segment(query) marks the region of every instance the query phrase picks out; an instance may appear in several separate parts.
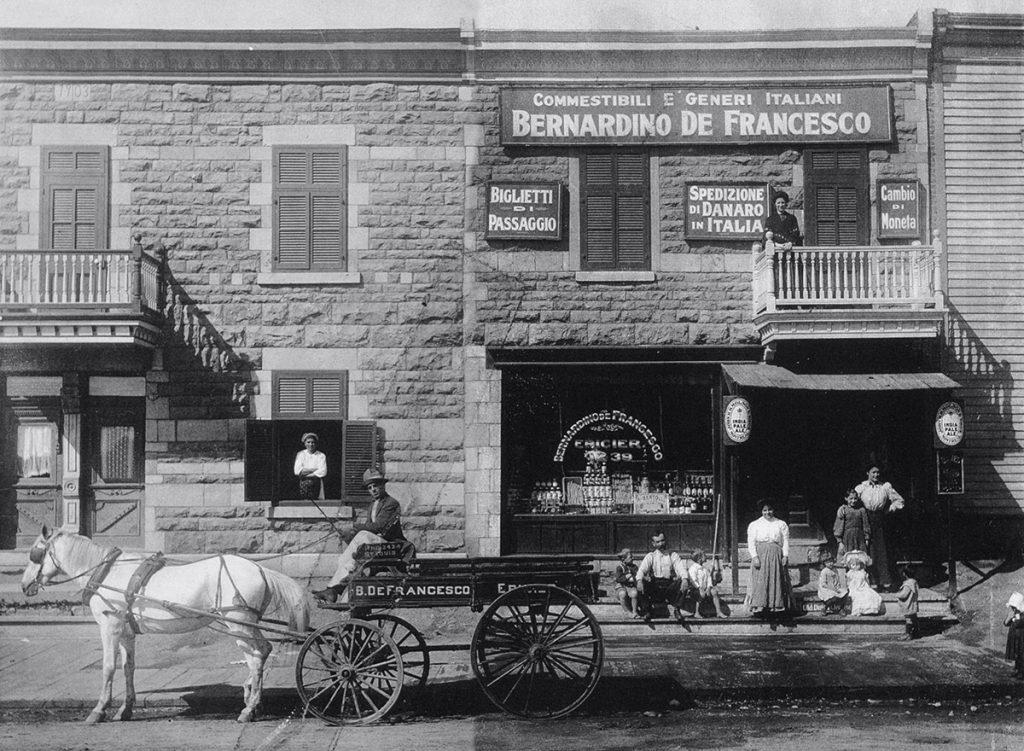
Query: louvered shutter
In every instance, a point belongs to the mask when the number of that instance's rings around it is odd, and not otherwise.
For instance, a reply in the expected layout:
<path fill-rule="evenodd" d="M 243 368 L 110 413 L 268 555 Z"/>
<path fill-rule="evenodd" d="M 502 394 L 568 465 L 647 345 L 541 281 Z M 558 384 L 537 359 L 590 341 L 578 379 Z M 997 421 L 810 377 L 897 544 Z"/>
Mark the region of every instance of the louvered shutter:
<path fill-rule="evenodd" d="M 72 251 L 102 249 L 107 247 L 108 147 L 44 147 L 42 154 L 41 184 L 42 188 L 42 242 L 45 249 Z"/>
<path fill-rule="evenodd" d="M 368 421 L 346 421 L 344 427 L 343 449 L 344 453 L 343 465 L 343 483 L 342 492 L 343 498 L 354 498 L 361 499 L 369 497 L 369 493 L 362 485 L 362 477 L 367 468 L 380 465 L 379 444 L 376 424 Z"/>
<path fill-rule="evenodd" d="M 275 418 L 289 420 L 322 418 L 343 419 L 347 414 L 347 373 L 343 371 L 336 372 L 275 372 L 272 381 L 273 397 L 273 413 Z"/>
<path fill-rule="evenodd" d="M 805 230 L 810 245 L 863 245 L 869 243 L 869 206 L 868 195 L 869 175 L 866 154 L 863 150 L 814 150 L 809 151 L 805 159 Z"/>
<path fill-rule="evenodd" d="M 273 421 L 246 420 L 245 460 L 245 501 L 274 501 L 278 495 L 279 480 L 278 475 L 279 460 L 276 449 L 276 427 Z"/>
<path fill-rule="evenodd" d="M 591 270 L 610 269 L 646 269 L 650 268 L 649 237 L 649 167 L 646 153 L 624 152 L 584 153 L 581 166 L 583 202 L 582 223 L 582 268 Z"/>
<path fill-rule="evenodd" d="M 275 150 L 274 188 L 275 192 L 274 267 L 283 270 L 345 270 L 347 261 L 347 152 L 345 147 L 317 148 L 282 147 Z"/>

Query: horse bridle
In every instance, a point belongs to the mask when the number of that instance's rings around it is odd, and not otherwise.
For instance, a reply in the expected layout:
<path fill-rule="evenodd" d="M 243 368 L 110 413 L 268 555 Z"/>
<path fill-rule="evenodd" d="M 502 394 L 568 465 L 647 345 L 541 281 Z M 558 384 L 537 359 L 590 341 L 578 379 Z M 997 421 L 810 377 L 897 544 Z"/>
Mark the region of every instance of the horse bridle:
<path fill-rule="evenodd" d="M 38 545 L 34 545 L 29 552 L 29 561 L 39 566 L 39 569 L 33 582 L 41 587 L 43 586 L 42 579 L 44 570 L 42 565 L 47 555 L 55 567 L 58 571 L 62 570 L 52 551 L 52 544 L 56 534 L 49 537 L 42 546 Z"/>

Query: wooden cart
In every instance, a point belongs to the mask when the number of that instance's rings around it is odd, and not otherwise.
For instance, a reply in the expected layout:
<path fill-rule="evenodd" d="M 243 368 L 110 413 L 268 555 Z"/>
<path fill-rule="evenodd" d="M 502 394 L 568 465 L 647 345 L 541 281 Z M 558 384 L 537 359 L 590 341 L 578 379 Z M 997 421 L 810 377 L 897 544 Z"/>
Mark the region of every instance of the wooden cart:
<path fill-rule="evenodd" d="M 396 705 L 404 685 L 424 685 L 428 679 L 431 652 L 452 647 L 429 647 L 424 637 L 412 624 L 391 612 L 399 608 L 467 607 L 481 614 L 470 644 L 472 669 L 487 698 L 501 710 L 524 717 L 561 717 L 579 708 L 592 693 L 601 673 L 604 651 L 601 629 L 587 605 L 594 603 L 596 591 L 592 559 L 585 556 L 517 556 L 497 558 L 439 558 L 404 560 L 401 544 L 364 545 L 358 556 L 362 567 L 348 585 L 345 602 L 321 606 L 341 611 L 345 616 L 311 633 L 303 642 L 296 663 L 296 687 L 307 711 L 333 724 L 368 723 L 383 717 Z"/>

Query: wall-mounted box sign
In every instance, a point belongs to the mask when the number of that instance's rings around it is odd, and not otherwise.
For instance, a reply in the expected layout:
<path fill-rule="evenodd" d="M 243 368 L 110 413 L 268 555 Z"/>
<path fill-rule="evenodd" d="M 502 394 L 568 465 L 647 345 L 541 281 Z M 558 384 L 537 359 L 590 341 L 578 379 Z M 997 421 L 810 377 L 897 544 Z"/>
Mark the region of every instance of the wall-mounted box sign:
<path fill-rule="evenodd" d="M 485 236 L 489 239 L 528 239 L 561 240 L 562 208 L 562 184 L 555 183 L 491 182 L 487 186 L 487 228 Z"/>
<path fill-rule="evenodd" d="M 764 233 L 764 224 L 769 214 L 769 189 L 767 184 L 747 183 L 734 184 L 716 183 L 691 183 L 686 186 L 686 200 L 685 204 L 686 218 L 684 234 L 687 239 L 725 239 L 747 240 L 759 238 Z"/>
<path fill-rule="evenodd" d="M 963 494 L 965 489 L 964 474 L 964 457 L 962 452 L 956 451 L 938 451 L 936 455 L 936 483 L 937 493 L 941 495 L 950 495 Z"/>
<path fill-rule="evenodd" d="M 890 143 L 893 139 L 893 120 L 890 88 L 884 85 L 866 86 L 823 85 L 819 86 L 766 86 L 692 87 L 681 86 L 539 87 L 507 87 L 500 91 L 500 139 L 502 144 L 612 144 L 689 145 L 771 143 Z"/>
<path fill-rule="evenodd" d="M 877 226 L 879 239 L 920 239 L 922 227 L 923 199 L 920 180 L 879 180 L 878 185 L 878 217 Z"/>

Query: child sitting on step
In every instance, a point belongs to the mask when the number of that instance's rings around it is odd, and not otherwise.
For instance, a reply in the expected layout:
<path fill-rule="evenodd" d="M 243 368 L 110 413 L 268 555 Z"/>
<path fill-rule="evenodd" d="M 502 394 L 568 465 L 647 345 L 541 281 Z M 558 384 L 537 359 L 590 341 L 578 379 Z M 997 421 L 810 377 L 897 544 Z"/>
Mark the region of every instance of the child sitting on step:
<path fill-rule="evenodd" d="M 843 585 L 836 567 L 835 557 L 830 551 L 826 551 L 821 558 L 822 568 L 819 576 L 817 594 L 823 605 L 822 615 L 826 616 L 836 614 L 842 614 L 847 596 L 847 590 Z"/>

